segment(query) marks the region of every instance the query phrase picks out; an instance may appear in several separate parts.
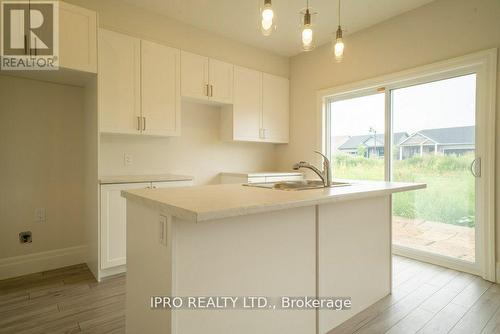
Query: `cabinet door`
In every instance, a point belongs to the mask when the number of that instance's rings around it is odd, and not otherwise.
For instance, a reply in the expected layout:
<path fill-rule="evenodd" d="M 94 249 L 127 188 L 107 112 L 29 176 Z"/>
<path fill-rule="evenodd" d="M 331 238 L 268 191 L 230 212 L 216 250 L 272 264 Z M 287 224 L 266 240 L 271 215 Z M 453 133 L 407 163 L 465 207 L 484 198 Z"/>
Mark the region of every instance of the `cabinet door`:
<path fill-rule="evenodd" d="M 289 143 L 289 80 L 285 78 L 280 77 L 264 73 L 263 76 L 263 129 L 262 131 L 263 139 L 268 142 L 279 143 Z"/>
<path fill-rule="evenodd" d="M 185 181 L 170 181 L 156 182 L 152 182 L 152 188 L 156 189 L 157 188 L 165 188 L 182 187 L 191 186 L 193 185 L 193 181 L 189 180 Z"/>
<path fill-rule="evenodd" d="M 59 2 L 59 48 L 60 66 L 65 68 L 88 72 L 97 73 L 97 16 L 95 12 L 62 2 Z"/>
<path fill-rule="evenodd" d="M 234 66 L 234 73 L 233 120 L 233 140 L 250 141 L 260 141 L 261 118 L 262 110 L 262 73 L 257 71 L 237 66 Z"/>
<path fill-rule="evenodd" d="M 232 103 L 233 99 L 233 75 L 234 65 L 213 59 L 209 59 L 209 73 L 210 95 L 209 100 L 215 102 L 228 104 Z"/>
<path fill-rule="evenodd" d="M 149 135 L 162 136 L 180 136 L 180 50 L 147 41 L 141 41 L 141 54 L 142 82 L 141 80 L 142 112 L 143 121 L 142 128 L 142 133 Z"/>
<path fill-rule="evenodd" d="M 184 97 L 204 100 L 208 100 L 209 68 L 209 58 L 183 51 L 181 53 L 181 89 L 183 98 Z"/>
<path fill-rule="evenodd" d="M 150 186 L 150 183 L 135 183 L 133 184 L 119 184 L 101 185 L 100 240 L 101 250 L 100 259 L 101 261 L 100 268 L 105 269 L 125 264 L 126 262 L 126 200 L 121 195 L 122 190 L 146 188 Z"/>
<path fill-rule="evenodd" d="M 100 132 L 139 134 L 141 125 L 140 120 L 140 40 L 121 34 L 106 30 L 100 29 L 99 34 L 99 94 Z"/>

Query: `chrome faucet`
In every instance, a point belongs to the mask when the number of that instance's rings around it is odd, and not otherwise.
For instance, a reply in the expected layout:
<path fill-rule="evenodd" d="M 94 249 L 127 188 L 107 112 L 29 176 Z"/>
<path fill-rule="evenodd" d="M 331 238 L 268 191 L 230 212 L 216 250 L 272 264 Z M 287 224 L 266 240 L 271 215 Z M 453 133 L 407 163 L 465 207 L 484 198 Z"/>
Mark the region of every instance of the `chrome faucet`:
<path fill-rule="evenodd" d="M 313 171 L 319 176 L 323 183 L 325 187 L 329 187 L 332 185 L 331 166 L 330 160 L 323 154 L 322 153 L 318 151 L 313 151 L 316 153 L 321 155 L 323 159 L 323 169 L 322 171 L 313 165 L 307 162 L 303 161 L 294 164 L 293 168 L 294 170 L 298 170 L 301 168 L 305 168 L 309 169 Z"/>

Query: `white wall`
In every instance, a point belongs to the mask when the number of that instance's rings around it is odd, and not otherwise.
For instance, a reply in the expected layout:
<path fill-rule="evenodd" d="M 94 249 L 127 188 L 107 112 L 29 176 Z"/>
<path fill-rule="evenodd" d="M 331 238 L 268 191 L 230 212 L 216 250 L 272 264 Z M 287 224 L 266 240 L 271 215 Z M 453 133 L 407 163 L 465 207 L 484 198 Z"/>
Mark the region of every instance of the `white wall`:
<path fill-rule="evenodd" d="M 0 76 L 0 175 L 1 179 L 0 194 L 0 259 L 51 250 L 77 246 L 84 244 L 82 215 L 84 159 L 82 154 L 83 146 L 83 89 L 79 88 L 4 76 Z M 29 244 L 20 244 L 18 237 L 19 231 L 33 231 L 33 242 Z M 35 223 L 35 208 L 46 208 L 46 223 Z"/>
<path fill-rule="evenodd" d="M 274 146 L 269 144 L 225 143 L 219 140 L 220 124 L 220 112 L 218 108 L 190 103 L 182 103 L 182 136 L 178 138 L 170 138 L 164 139 L 106 135 L 101 137 L 101 157 L 100 175 L 109 175 L 156 173 L 180 173 L 194 176 L 197 184 L 218 182 L 217 174 L 222 171 L 251 171 L 274 170 L 276 158 Z M 101 27 L 218 59 L 278 75 L 288 77 L 289 71 L 289 59 L 285 58 L 190 26 L 146 10 L 113 0 L 67 0 L 68 2 L 97 11 L 99 15 L 99 23 Z M 123 153 L 133 154 L 133 165 L 125 168 L 123 161 Z"/>
<path fill-rule="evenodd" d="M 195 176 L 197 184 L 218 183 L 218 173 L 222 171 L 273 170 L 275 162 L 274 145 L 269 144 L 221 142 L 219 138 L 220 120 L 221 113 L 217 107 L 211 107 L 189 102 L 182 102 L 182 125 L 180 137 L 162 138 L 147 138 L 139 136 L 127 136 L 105 135 L 101 136 L 101 175 L 108 175 L 113 174 L 120 175 L 129 173 L 136 174 L 146 173 L 151 174 L 166 172 Z M 123 152 L 133 155 L 133 166 L 125 167 L 123 163 Z"/>
<path fill-rule="evenodd" d="M 314 160 L 315 156 L 311 151 L 316 147 L 317 127 L 316 92 L 321 89 L 337 86 L 459 56 L 481 50 L 500 47 L 500 0 L 438 0 L 429 4 L 411 11 L 349 36 L 345 40 L 346 45 L 344 61 L 339 64 L 332 61 L 329 45 L 323 46 L 312 52 L 299 55 L 291 59 L 290 73 L 291 85 L 291 140 L 290 145 L 276 148 L 279 158 L 278 167 L 285 168 L 300 160 Z M 500 136 L 497 136 L 497 172 L 500 171 L 498 162 L 500 157 Z M 500 84 L 497 84 L 497 112 L 500 102 Z M 497 174 L 497 195 L 500 193 L 500 178 Z M 497 115 L 497 129 L 500 128 L 500 116 Z M 500 239 L 500 225 L 497 229 L 497 239 Z M 500 196 L 497 197 L 497 207 L 500 207 Z M 500 212 L 497 212 L 497 221 L 500 222 Z M 497 253 L 500 258 L 500 250 L 497 246 Z"/>

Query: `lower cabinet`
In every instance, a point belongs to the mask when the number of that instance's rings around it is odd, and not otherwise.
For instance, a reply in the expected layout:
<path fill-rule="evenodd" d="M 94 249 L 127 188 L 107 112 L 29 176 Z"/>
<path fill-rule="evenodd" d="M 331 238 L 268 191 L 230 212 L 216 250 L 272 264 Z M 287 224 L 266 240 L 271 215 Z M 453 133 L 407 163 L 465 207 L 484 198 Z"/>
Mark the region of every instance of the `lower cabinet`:
<path fill-rule="evenodd" d="M 192 185 L 192 181 L 170 181 L 166 182 L 150 182 L 136 183 L 104 184 L 100 186 L 100 190 L 101 194 L 100 199 L 100 270 L 109 270 L 126 264 L 126 200 L 121 195 L 121 191 L 125 190 L 149 188 L 162 188 L 188 186 Z M 115 269 L 112 274 L 118 273 Z M 125 267 L 120 271 L 125 271 Z M 107 275 L 103 273 L 103 277 Z"/>
<path fill-rule="evenodd" d="M 300 181 L 304 179 L 304 175 L 300 172 L 288 172 L 278 173 L 274 172 L 272 173 L 221 173 L 220 178 L 220 182 L 223 184 L 232 184 L 237 183 L 241 184 L 266 183 L 277 182 L 296 181 Z"/>

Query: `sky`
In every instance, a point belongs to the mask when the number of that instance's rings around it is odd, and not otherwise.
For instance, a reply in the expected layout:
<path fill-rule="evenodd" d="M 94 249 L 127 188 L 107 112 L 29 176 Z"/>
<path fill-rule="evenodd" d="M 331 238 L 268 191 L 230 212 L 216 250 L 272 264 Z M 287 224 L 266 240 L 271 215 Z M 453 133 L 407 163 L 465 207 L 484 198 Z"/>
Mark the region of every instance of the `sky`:
<path fill-rule="evenodd" d="M 401 132 L 405 131 L 410 134 L 423 129 L 442 128 L 475 125 L 475 110 L 476 74 L 464 76 L 393 90 L 393 122 L 394 132 Z M 381 93 L 372 95 L 334 102 L 332 109 L 332 137 L 368 134 L 371 126 L 379 133 L 384 133 L 384 104 L 385 94 Z"/>

